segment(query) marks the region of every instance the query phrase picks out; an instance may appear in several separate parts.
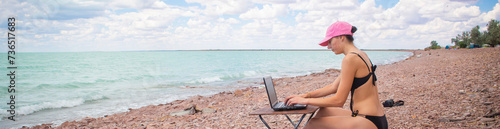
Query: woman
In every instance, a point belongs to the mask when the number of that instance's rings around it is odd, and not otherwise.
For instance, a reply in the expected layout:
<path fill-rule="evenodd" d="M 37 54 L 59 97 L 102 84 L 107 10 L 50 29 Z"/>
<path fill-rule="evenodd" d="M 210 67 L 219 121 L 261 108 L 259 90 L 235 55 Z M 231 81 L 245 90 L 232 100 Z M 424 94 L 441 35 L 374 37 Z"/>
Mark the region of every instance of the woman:
<path fill-rule="evenodd" d="M 344 54 L 345 56 L 342 61 L 341 70 L 340 74 L 333 83 L 315 91 L 304 94 L 291 96 L 286 98 L 287 105 L 301 104 L 312 105 L 321 107 L 314 118 L 309 121 L 305 128 L 326 128 L 349 129 L 355 128 L 364 129 L 388 129 L 387 120 L 385 116 L 382 104 L 379 101 L 377 86 L 375 85 L 376 77 L 374 72 L 376 68 L 372 63 L 365 52 L 360 50 L 354 46 L 352 34 L 358 29 L 346 22 L 339 21 L 332 24 L 327 30 L 326 37 L 319 45 L 326 46 L 336 54 Z M 342 109 L 343 106 L 348 97 L 349 93 L 351 94 L 350 110 Z M 321 98 L 332 94 L 333 96 Z"/>

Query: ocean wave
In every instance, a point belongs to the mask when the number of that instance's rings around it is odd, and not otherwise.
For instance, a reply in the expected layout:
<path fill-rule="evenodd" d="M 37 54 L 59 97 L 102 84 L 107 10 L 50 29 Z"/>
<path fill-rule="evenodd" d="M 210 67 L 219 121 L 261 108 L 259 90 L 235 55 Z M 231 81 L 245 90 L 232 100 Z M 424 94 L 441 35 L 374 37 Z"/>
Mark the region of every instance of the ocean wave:
<path fill-rule="evenodd" d="M 88 99 L 80 98 L 63 100 L 44 102 L 36 104 L 24 106 L 19 106 L 18 108 L 16 104 L 16 114 L 21 115 L 28 115 L 39 111 L 52 109 L 67 108 L 74 107 L 95 101 L 107 99 L 109 99 L 110 98 L 100 95 L 96 95 L 92 96 L 89 96 Z M 1 114 L 3 118 L 8 117 L 6 116 L 11 115 L 7 112 L 2 112 Z"/>
<path fill-rule="evenodd" d="M 199 84 L 203 84 L 212 82 L 223 81 L 221 78 L 222 77 L 217 77 L 217 76 L 215 77 L 211 77 L 201 78 L 193 81 L 187 82 L 190 83 Z"/>
<path fill-rule="evenodd" d="M 254 70 L 256 71 L 245 71 L 238 73 L 221 75 L 209 77 L 201 78 L 191 81 L 190 81 L 186 83 L 197 84 L 204 84 L 214 82 L 225 81 L 236 80 L 248 77 L 253 77 L 258 75 L 263 74 L 263 72 L 259 70 Z"/>
<path fill-rule="evenodd" d="M 126 78 L 120 78 L 116 79 L 100 79 L 84 81 L 73 81 L 65 83 L 59 84 L 49 84 L 44 83 L 42 84 L 38 84 L 36 87 L 35 85 L 35 89 L 66 89 L 73 88 L 75 89 L 84 87 L 89 86 L 94 86 L 98 84 L 107 84 L 119 82 L 129 80 Z"/>
<path fill-rule="evenodd" d="M 52 88 L 55 89 L 70 88 L 78 88 L 82 85 L 80 85 L 73 83 L 68 83 L 64 84 L 40 84 L 35 87 L 37 89 L 48 89 Z"/>

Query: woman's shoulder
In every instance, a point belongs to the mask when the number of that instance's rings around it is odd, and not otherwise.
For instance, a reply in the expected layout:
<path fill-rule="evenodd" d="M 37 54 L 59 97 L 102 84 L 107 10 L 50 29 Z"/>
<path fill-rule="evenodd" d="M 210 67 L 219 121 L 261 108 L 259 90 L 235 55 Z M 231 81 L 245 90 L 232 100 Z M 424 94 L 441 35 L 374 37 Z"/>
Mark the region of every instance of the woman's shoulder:
<path fill-rule="evenodd" d="M 344 60 L 353 60 L 357 59 L 361 57 L 365 57 L 367 54 L 365 52 L 361 51 L 356 51 L 358 52 L 351 52 L 346 55 L 345 54 Z"/>
<path fill-rule="evenodd" d="M 364 64 L 363 61 L 364 60 L 368 60 L 367 54 L 365 52 L 359 51 L 361 52 L 352 52 L 346 55 L 345 56 L 343 59 L 342 64 L 350 65 L 353 66 L 357 66 L 357 64 Z"/>
<path fill-rule="evenodd" d="M 356 58 L 359 58 L 358 55 L 354 54 L 355 53 L 351 53 L 346 55 L 345 55 L 343 59 L 343 62 L 349 63 L 353 63 L 353 60 L 354 62 Z"/>

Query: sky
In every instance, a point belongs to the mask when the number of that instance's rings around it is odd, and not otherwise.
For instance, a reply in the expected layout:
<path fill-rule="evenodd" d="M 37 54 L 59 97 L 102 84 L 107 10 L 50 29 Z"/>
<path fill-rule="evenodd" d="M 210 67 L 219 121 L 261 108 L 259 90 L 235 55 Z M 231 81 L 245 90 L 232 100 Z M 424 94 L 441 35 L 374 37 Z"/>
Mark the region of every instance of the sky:
<path fill-rule="evenodd" d="M 481 31 L 485 31 L 487 22 L 493 19 L 500 20 L 500 0 L 43 0 L 0 0 L 0 19 L 2 38 L 2 50 L 7 53 L 7 18 L 15 16 L 16 52 L 69 52 L 92 51 L 121 51 L 225 49 L 327 49 L 317 44 L 324 38 L 327 27 L 337 21 L 345 21 L 357 27 L 358 31 L 354 35 L 354 44 L 361 49 L 422 49 L 429 46 L 431 41 L 436 40 L 440 46 L 451 45 L 450 39 L 465 31 L 470 31 L 474 26 L 479 25 Z"/>

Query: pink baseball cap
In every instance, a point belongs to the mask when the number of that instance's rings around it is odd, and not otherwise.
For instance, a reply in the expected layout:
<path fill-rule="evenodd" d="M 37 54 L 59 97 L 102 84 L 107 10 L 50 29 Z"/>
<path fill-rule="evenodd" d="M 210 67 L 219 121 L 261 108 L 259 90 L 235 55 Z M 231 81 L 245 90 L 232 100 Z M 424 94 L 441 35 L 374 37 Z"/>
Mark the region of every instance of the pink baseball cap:
<path fill-rule="evenodd" d="M 351 31 L 352 27 L 353 26 L 348 23 L 343 21 L 338 21 L 334 23 L 327 29 L 325 38 L 318 44 L 321 46 L 327 46 L 328 44 L 328 42 L 331 38 L 342 35 L 353 35 L 353 33 Z"/>

